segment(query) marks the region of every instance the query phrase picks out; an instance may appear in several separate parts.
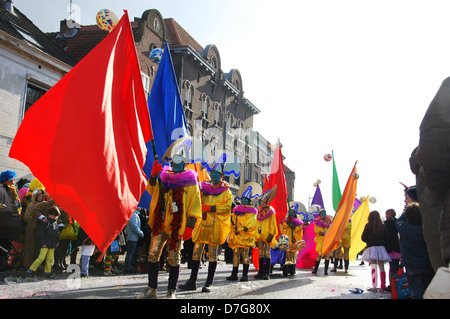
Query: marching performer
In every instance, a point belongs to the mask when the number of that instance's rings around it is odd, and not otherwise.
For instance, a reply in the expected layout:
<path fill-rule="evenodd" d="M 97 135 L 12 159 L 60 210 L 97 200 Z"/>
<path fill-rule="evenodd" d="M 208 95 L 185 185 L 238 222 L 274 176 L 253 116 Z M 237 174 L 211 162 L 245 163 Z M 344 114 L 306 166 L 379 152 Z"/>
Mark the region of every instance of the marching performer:
<path fill-rule="evenodd" d="M 236 195 L 236 198 L 241 200 L 241 205 L 237 205 L 233 210 L 233 213 L 231 217 L 231 229 L 228 242 L 229 246 L 233 251 L 233 265 L 232 274 L 225 279 L 229 280 L 236 281 L 240 259 L 242 256 L 243 264 L 243 272 L 240 281 L 248 281 L 249 259 L 249 249 L 255 245 L 256 225 L 257 208 L 253 207 L 251 201 L 256 197 L 260 197 L 262 192 L 261 186 L 253 181 L 245 184 L 241 187 Z"/>
<path fill-rule="evenodd" d="M 326 232 L 329 228 L 331 224 L 331 217 L 327 216 L 326 212 L 323 208 L 320 212 L 318 217 L 313 221 L 315 234 L 316 251 L 318 254 L 315 264 L 314 269 L 312 273 L 315 274 L 317 273 L 321 258 L 322 258 L 322 251 L 324 239 Z M 325 265 L 324 274 L 328 276 L 328 270 L 330 258 L 331 253 L 324 256 L 325 260 Z"/>
<path fill-rule="evenodd" d="M 223 180 L 224 174 L 229 175 L 230 164 L 226 163 L 216 163 L 210 171 L 211 180 L 203 182 L 201 185 L 202 198 L 203 202 L 202 209 L 202 217 L 201 221 L 195 228 L 192 235 L 192 240 L 194 243 L 190 277 L 184 285 L 180 285 L 178 289 L 185 290 L 196 290 L 196 284 L 201 258 L 205 245 L 208 245 L 208 256 L 209 260 L 208 269 L 208 273 L 205 285 L 202 289 L 202 292 L 210 292 L 216 270 L 218 258 L 218 246 L 222 245 L 226 240 L 230 230 L 230 221 L 232 201 L 232 194 L 229 188 L 229 184 Z M 240 165 L 236 162 L 234 174 L 237 171 L 239 175 Z"/>
<path fill-rule="evenodd" d="M 202 210 L 199 186 L 197 180 L 197 173 L 193 170 L 186 169 L 185 166 L 188 161 L 187 155 L 183 155 L 185 137 L 174 142 L 168 149 L 162 160 L 171 161 L 171 167 L 161 165 L 157 160 L 154 162 L 147 189 L 152 197 L 149 212 L 149 225 L 152 230 L 148 259 L 148 287 L 144 293 L 143 299 L 157 299 L 158 277 L 160 258 L 163 249 L 167 242 L 169 273 L 167 298 L 175 298 L 180 266 L 180 252 L 182 245 L 182 237 L 187 227 L 194 229 L 197 220 L 201 218 Z M 161 187 L 157 179 L 160 172 Z"/>
<path fill-rule="evenodd" d="M 304 247 L 303 236 L 303 223 L 299 217 L 298 219 L 298 213 L 299 207 L 306 211 L 303 204 L 299 202 L 291 201 L 289 204 L 289 211 L 285 218 L 280 225 L 280 230 L 281 234 L 286 235 L 289 240 L 289 245 L 287 249 L 286 248 L 285 262 L 283 266 L 283 276 L 291 275 L 295 275 L 295 271 L 297 260 L 297 255 L 298 251 Z"/>
<path fill-rule="evenodd" d="M 269 205 L 275 196 L 277 189 L 277 184 L 272 189 L 265 192 L 262 197 L 261 201 L 261 205 L 258 210 L 257 219 L 257 231 L 255 240 L 258 248 L 259 256 L 259 270 L 255 278 L 265 280 L 270 279 L 271 254 L 270 245 L 276 243 L 276 237 L 278 234 L 278 230 L 276 218 L 276 213 L 271 205 Z"/>

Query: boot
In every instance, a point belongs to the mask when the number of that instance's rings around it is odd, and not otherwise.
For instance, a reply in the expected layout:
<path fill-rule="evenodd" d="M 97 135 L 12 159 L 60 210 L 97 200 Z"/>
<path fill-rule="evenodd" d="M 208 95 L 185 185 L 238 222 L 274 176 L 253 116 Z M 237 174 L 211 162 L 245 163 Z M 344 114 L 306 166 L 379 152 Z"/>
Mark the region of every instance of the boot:
<path fill-rule="evenodd" d="M 315 262 L 314 271 L 313 269 L 312 274 L 317 274 L 318 268 L 319 268 L 320 260 Z"/>
<path fill-rule="evenodd" d="M 175 292 L 177 288 L 178 279 L 179 275 L 180 266 L 178 265 L 176 266 L 168 266 L 169 270 L 168 289 L 169 291 L 172 290 Z"/>
<path fill-rule="evenodd" d="M 197 280 L 200 263 L 200 261 L 194 260 L 192 260 L 191 265 L 191 273 L 190 277 L 186 283 L 182 285 L 179 286 L 179 289 L 187 291 L 194 290 L 196 290 L 196 282 Z"/>
<path fill-rule="evenodd" d="M 339 266 L 336 268 L 340 269 L 343 269 L 342 259 L 339 259 Z"/>
<path fill-rule="evenodd" d="M 324 275 L 328 275 L 328 270 L 330 260 L 329 262 L 329 260 L 325 260 L 325 264 Z"/>
<path fill-rule="evenodd" d="M 257 275 L 256 274 L 254 278 L 257 279 L 262 279 L 264 275 L 265 269 L 265 267 L 264 258 L 259 258 L 259 269 Z"/>
<path fill-rule="evenodd" d="M 284 277 L 288 276 L 288 265 L 283 265 L 282 267 L 283 275 Z"/>
<path fill-rule="evenodd" d="M 232 272 L 230 276 L 226 277 L 227 280 L 236 281 L 238 280 L 237 274 L 238 272 L 238 266 L 236 267 L 233 266 Z"/>
<path fill-rule="evenodd" d="M 208 275 L 206 280 L 205 285 L 202 289 L 202 292 L 210 292 L 214 277 L 217 264 L 217 262 L 209 262 L 208 269 Z"/>
<path fill-rule="evenodd" d="M 332 270 L 329 271 L 333 272 L 337 272 L 338 266 L 338 261 L 336 258 L 334 261 L 334 266 Z"/>
<path fill-rule="evenodd" d="M 248 276 L 249 264 L 243 264 L 243 272 L 242 276 L 240 280 L 241 282 L 245 282 L 248 281 Z"/>
<path fill-rule="evenodd" d="M 143 299 L 157 299 L 157 290 L 156 288 L 146 287 L 148 288 L 144 291 L 144 295 L 138 298 Z"/>
<path fill-rule="evenodd" d="M 265 280 L 271 279 L 270 278 L 270 266 L 271 268 L 270 258 L 267 258 L 266 261 L 264 269 L 264 273 L 262 278 Z"/>
<path fill-rule="evenodd" d="M 345 273 L 348 273 L 349 264 L 349 260 L 344 260 Z"/>
<path fill-rule="evenodd" d="M 149 261 L 148 266 L 148 287 L 152 288 L 157 289 L 158 285 L 158 274 L 160 265 L 159 260 L 158 262 L 150 263 Z"/>
<path fill-rule="evenodd" d="M 296 265 L 294 264 L 290 265 L 289 266 L 289 274 L 292 276 L 294 276 L 296 271 L 296 269 L 295 271 Z"/>

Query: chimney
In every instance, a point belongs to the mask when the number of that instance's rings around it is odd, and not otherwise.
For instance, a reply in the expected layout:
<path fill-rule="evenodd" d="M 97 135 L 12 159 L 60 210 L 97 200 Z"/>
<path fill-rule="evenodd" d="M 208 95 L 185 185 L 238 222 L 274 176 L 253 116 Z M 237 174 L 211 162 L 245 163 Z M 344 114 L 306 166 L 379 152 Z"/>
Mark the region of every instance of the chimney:
<path fill-rule="evenodd" d="M 12 14 L 14 14 L 15 16 L 14 7 L 12 0 L 6 0 L 5 6 L 6 10 Z"/>

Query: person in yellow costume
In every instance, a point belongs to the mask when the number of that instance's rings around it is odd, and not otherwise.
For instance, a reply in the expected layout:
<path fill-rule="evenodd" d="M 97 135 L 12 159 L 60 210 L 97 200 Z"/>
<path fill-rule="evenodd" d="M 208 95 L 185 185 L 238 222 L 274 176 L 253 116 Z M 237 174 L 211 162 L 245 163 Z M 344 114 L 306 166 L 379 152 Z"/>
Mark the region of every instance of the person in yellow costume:
<path fill-rule="evenodd" d="M 342 257 L 344 261 L 344 265 L 345 273 L 348 273 L 349 261 L 349 252 L 351 245 L 351 229 L 352 225 L 351 223 L 351 219 L 350 219 L 346 226 L 341 243 L 339 248 L 335 250 L 334 268 L 329 271 L 334 272 L 336 272 L 338 268 L 342 269 Z M 338 263 L 340 263 L 340 266 L 338 267 Z"/>
<path fill-rule="evenodd" d="M 209 261 L 207 278 L 204 286 L 201 292 L 210 292 L 216 270 L 218 258 L 218 246 L 222 245 L 226 240 L 230 230 L 230 221 L 232 201 L 232 194 L 229 188 L 229 184 L 223 180 L 224 172 L 224 164 L 218 162 L 213 168 L 210 173 L 211 181 L 204 181 L 201 185 L 202 198 L 203 202 L 202 209 L 202 217 L 201 222 L 194 228 L 192 236 L 192 240 L 194 244 L 191 267 L 191 274 L 189 279 L 184 285 L 180 285 L 178 289 L 185 290 L 196 290 L 196 284 L 201 258 L 205 245 L 208 245 L 208 255 Z"/>
<path fill-rule="evenodd" d="M 198 185 L 197 174 L 194 170 L 184 169 L 188 158 L 175 154 L 171 162 L 171 167 L 163 166 L 156 159 L 153 165 L 150 179 L 148 183 L 147 190 L 152 197 L 149 212 L 149 221 L 148 223 L 152 230 L 151 240 L 148 257 L 148 286 L 142 298 L 149 299 L 157 299 L 157 293 L 159 264 L 161 253 L 167 242 L 168 250 L 168 260 L 169 270 L 168 289 L 166 298 L 170 299 L 175 298 L 175 293 L 178 281 L 180 266 L 180 252 L 182 245 L 182 237 L 187 228 L 194 228 L 197 220 L 201 218 L 202 208 L 200 190 Z M 161 189 L 157 180 L 158 173 L 160 173 Z M 159 195 L 163 193 L 163 198 Z"/>
<path fill-rule="evenodd" d="M 265 192 L 262 197 L 261 201 L 261 205 L 258 209 L 257 220 L 257 230 L 255 240 L 258 248 L 259 258 L 259 270 L 255 278 L 267 280 L 270 279 L 270 268 L 271 264 L 270 245 L 276 244 L 276 237 L 278 234 L 278 230 L 276 218 L 276 213 L 273 207 L 269 205 L 275 196 L 277 189 L 276 184 L 272 189 Z"/>
<path fill-rule="evenodd" d="M 283 266 L 283 276 L 291 275 L 295 275 L 295 271 L 297 260 L 297 254 L 300 248 L 298 244 L 302 240 L 303 234 L 303 223 L 299 217 L 298 219 L 297 209 L 298 211 L 298 204 L 290 205 L 288 213 L 280 225 L 280 231 L 282 235 L 286 235 L 289 240 L 289 245 L 286 249 L 285 262 Z"/>
<path fill-rule="evenodd" d="M 313 221 L 315 234 L 316 252 L 318 253 L 315 264 L 314 269 L 312 272 L 313 274 L 317 274 L 318 269 L 322 255 L 322 251 L 324 239 L 326 232 L 329 228 L 331 224 L 331 217 L 327 216 L 326 211 L 322 209 L 319 213 L 319 216 Z M 325 261 L 324 275 L 328 275 L 329 260 L 331 253 L 330 253 L 325 256 L 324 255 Z"/>
<path fill-rule="evenodd" d="M 231 275 L 226 278 L 228 280 L 236 281 L 241 256 L 242 257 L 243 265 L 243 272 L 240 281 L 248 281 L 248 273 L 250 261 L 249 254 L 249 250 L 255 245 L 256 227 L 257 222 L 256 218 L 258 210 L 254 207 L 253 207 L 251 202 L 253 198 L 261 196 L 262 190 L 260 185 L 253 182 L 242 185 L 236 196 L 236 198 L 241 200 L 241 204 L 235 207 L 231 216 L 231 229 L 228 242 L 229 247 L 233 250 L 233 267 Z"/>

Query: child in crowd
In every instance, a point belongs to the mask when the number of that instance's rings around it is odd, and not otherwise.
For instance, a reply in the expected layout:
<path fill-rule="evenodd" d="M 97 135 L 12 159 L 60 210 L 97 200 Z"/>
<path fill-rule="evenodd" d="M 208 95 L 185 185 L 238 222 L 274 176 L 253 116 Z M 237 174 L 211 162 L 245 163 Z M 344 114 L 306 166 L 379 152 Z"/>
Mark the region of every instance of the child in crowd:
<path fill-rule="evenodd" d="M 61 215 L 58 207 L 54 206 L 49 208 L 47 221 L 41 223 L 40 228 L 39 238 L 41 246 L 40 252 L 38 257 L 33 263 L 27 271 L 28 275 L 32 276 L 40 265 L 45 261 L 45 267 L 44 271 L 47 278 L 53 278 L 51 271 L 54 258 L 54 253 L 55 249 L 59 244 L 59 235 L 60 231 L 57 222 L 57 218 Z"/>

